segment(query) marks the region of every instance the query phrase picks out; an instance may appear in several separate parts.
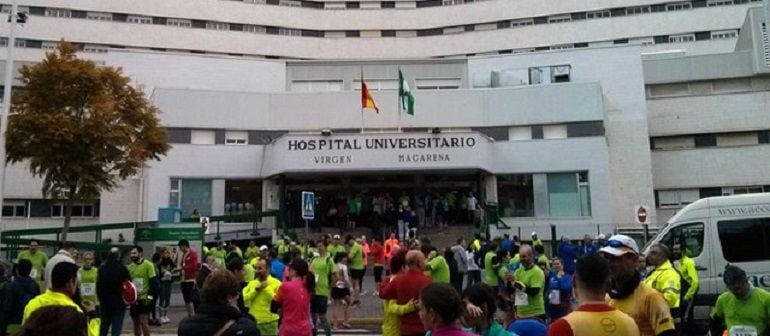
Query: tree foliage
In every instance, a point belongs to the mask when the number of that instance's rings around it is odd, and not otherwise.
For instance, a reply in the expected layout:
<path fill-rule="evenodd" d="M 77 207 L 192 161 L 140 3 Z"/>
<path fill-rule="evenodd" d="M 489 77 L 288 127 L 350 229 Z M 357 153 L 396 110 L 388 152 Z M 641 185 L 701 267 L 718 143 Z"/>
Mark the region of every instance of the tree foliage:
<path fill-rule="evenodd" d="M 169 150 L 165 130 L 159 126 L 158 111 L 145 97 L 143 93 L 129 85 L 130 81 L 119 68 L 99 66 L 90 60 L 78 59 L 73 45 L 63 41 L 54 52 L 47 53 L 42 62 L 22 67 L 20 71 L 23 88 L 14 91 L 7 135 L 6 151 L 8 163 L 27 162 L 33 175 L 43 179 L 42 193 L 46 197 L 66 200 L 64 230 L 61 238 L 65 240 L 71 216 L 71 204 L 77 200 L 95 200 L 102 191 L 109 191 L 118 186 L 119 182 L 137 173 L 147 160 L 157 160 Z"/>

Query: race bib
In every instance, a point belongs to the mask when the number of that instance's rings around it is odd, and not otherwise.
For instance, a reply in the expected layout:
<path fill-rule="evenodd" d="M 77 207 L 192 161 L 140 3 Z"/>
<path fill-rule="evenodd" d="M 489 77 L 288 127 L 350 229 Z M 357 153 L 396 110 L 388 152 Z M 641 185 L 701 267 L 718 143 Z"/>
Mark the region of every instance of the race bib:
<path fill-rule="evenodd" d="M 136 288 L 138 293 L 140 293 L 143 291 L 144 285 L 144 279 L 142 278 L 135 278 L 133 279 L 132 280 L 133 285 L 134 284 Z"/>
<path fill-rule="evenodd" d="M 758 333 L 755 327 L 751 326 L 737 325 L 739 326 L 733 326 L 729 331 L 729 336 L 758 336 Z"/>
<path fill-rule="evenodd" d="M 516 290 L 515 295 L 514 305 L 517 306 L 524 306 L 528 305 L 528 296 L 525 292 L 520 290 Z"/>
<path fill-rule="evenodd" d="M 29 276 L 34 279 L 37 279 L 38 275 L 38 273 L 37 269 L 33 268 L 32 269 Z"/>
<path fill-rule="evenodd" d="M 94 283 L 82 283 L 81 286 L 81 292 L 82 296 L 92 296 L 96 295 L 96 287 Z"/>
<path fill-rule="evenodd" d="M 560 294 L 559 290 L 554 289 L 554 290 L 549 291 L 548 298 L 551 305 L 557 305 L 561 304 L 560 299 Z"/>

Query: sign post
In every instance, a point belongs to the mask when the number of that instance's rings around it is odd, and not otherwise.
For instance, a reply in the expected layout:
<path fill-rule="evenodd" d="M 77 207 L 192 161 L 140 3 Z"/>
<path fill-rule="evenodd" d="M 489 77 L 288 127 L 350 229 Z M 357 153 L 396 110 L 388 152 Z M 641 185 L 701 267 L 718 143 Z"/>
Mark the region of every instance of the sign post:
<path fill-rule="evenodd" d="M 302 217 L 305 221 L 306 233 L 306 239 L 310 238 L 309 229 L 309 221 L 314 220 L 315 210 L 315 199 L 314 192 L 304 191 L 302 193 Z"/>
<path fill-rule="evenodd" d="M 647 219 L 648 219 L 648 212 L 647 207 L 643 205 L 639 205 L 636 209 L 635 214 L 637 223 L 642 224 L 643 228 L 644 235 L 643 244 L 646 246 L 649 235 L 649 227 Z"/>

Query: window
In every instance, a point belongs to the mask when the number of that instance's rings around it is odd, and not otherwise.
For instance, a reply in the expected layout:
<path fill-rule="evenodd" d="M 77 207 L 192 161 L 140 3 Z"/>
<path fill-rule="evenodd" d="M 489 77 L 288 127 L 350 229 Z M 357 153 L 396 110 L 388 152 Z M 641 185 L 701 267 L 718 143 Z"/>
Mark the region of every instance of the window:
<path fill-rule="evenodd" d="M 660 243 L 672 248 L 675 243 L 680 243 L 688 256 L 694 258 L 700 256 L 703 250 L 704 240 L 704 224 L 700 222 L 690 223 L 680 225 L 675 227 L 670 230 L 661 238 Z"/>
<path fill-rule="evenodd" d="M 126 22 L 130 23 L 145 24 L 152 24 L 152 19 L 151 17 L 143 16 L 130 15 L 128 16 L 127 17 Z"/>
<path fill-rule="evenodd" d="M 27 210 L 26 202 L 20 201 L 6 201 L 2 207 L 2 217 L 27 217 L 26 208 Z"/>
<path fill-rule="evenodd" d="M 224 210 L 226 214 L 233 215 L 231 214 L 248 213 L 253 212 L 257 209 L 261 209 L 261 203 L 262 185 L 260 180 L 225 180 Z"/>
<path fill-rule="evenodd" d="M 546 84 L 564 82 L 570 82 L 571 65 L 558 65 L 556 66 L 545 66 L 529 68 L 529 84 Z"/>
<path fill-rule="evenodd" d="M 499 209 L 502 217 L 534 217 L 534 203 L 533 178 L 531 174 L 518 174 L 516 175 L 497 175 L 497 182 Z"/>
<path fill-rule="evenodd" d="M 381 33 L 381 37 L 396 37 L 396 31 L 394 30 L 382 30 Z"/>
<path fill-rule="evenodd" d="M 266 33 L 266 29 L 264 26 L 250 25 L 244 25 L 243 27 L 243 31 L 245 32 L 256 33 L 260 33 L 262 34 Z"/>
<path fill-rule="evenodd" d="M 301 2 L 297 0 L 280 0 L 279 3 L 280 6 L 299 7 L 301 7 Z"/>
<path fill-rule="evenodd" d="M 694 136 L 695 147 L 697 148 L 710 147 L 716 147 L 717 145 L 717 138 L 715 134 L 700 134 Z"/>
<path fill-rule="evenodd" d="M 226 131 L 225 138 L 225 144 L 230 145 L 244 145 L 248 144 L 248 131 Z"/>
<path fill-rule="evenodd" d="M 666 5 L 666 10 L 669 11 L 675 11 L 679 10 L 690 9 L 691 7 L 691 3 L 687 2 L 681 2 L 679 3 L 674 3 Z"/>
<path fill-rule="evenodd" d="M 760 131 L 757 133 L 758 139 L 758 143 L 761 144 L 766 144 L 770 143 L 770 131 Z"/>
<path fill-rule="evenodd" d="M 707 6 L 709 7 L 722 6 L 733 5 L 733 1 L 731 0 L 707 0 Z"/>
<path fill-rule="evenodd" d="M 543 125 L 543 139 L 563 139 L 567 138 L 567 130 L 566 125 Z"/>
<path fill-rule="evenodd" d="M 700 199 L 700 189 L 681 189 L 677 190 L 658 190 L 658 203 L 660 208 L 679 208 L 694 202 Z"/>
<path fill-rule="evenodd" d="M 342 91 L 343 85 L 343 80 L 293 80 L 291 83 L 291 91 L 304 92 L 331 92 Z"/>
<path fill-rule="evenodd" d="M 346 2 L 345 7 L 345 8 L 350 9 L 356 9 L 360 8 L 360 3 L 358 2 Z"/>
<path fill-rule="evenodd" d="M 443 0 L 442 3 L 442 5 L 446 6 L 449 5 L 455 5 L 464 4 L 465 0 Z"/>
<path fill-rule="evenodd" d="M 691 42 L 695 41 L 695 35 L 693 34 L 682 34 L 678 35 L 672 35 L 668 37 L 669 44 L 670 43 L 676 43 Z"/>
<path fill-rule="evenodd" d="M 278 30 L 278 35 L 295 36 L 301 36 L 301 31 L 300 29 L 280 28 Z"/>
<path fill-rule="evenodd" d="M 393 91 L 398 90 L 399 87 L 397 79 L 367 79 L 366 82 L 368 90 L 373 91 Z M 361 91 L 361 80 L 353 80 L 353 91 Z"/>
<path fill-rule="evenodd" d="M 46 50 L 51 50 L 56 49 L 56 48 L 58 44 L 57 42 L 45 41 L 41 43 L 41 49 Z"/>
<path fill-rule="evenodd" d="M 591 215 L 590 192 L 587 172 L 579 172 L 577 173 L 563 173 L 547 174 L 547 181 L 549 209 L 549 215 L 553 217 L 579 217 Z"/>
<path fill-rule="evenodd" d="M 206 29 L 219 30 L 229 30 L 229 23 L 217 22 L 206 22 Z"/>
<path fill-rule="evenodd" d="M 574 44 L 562 44 L 558 45 L 554 45 L 549 48 L 552 50 L 557 50 L 570 49 L 574 49 Z"/>
<path fill-rule="evenodd" d="M 212 130 L 192 130 L 191 135 L 191 144 L 211 144 L 211 145 L 215 144 L 215 132 Z"/>
<path fill-rule="evenodd" d="M 88 44 L 84 45 L 83 50 L 84 52 L 97 53 L 107 53 L 108 51 L 108 46 L 101 45 L 97 45 Z"/>
<path fill-rule="evenodd" d="M 445 78 L 443 79 L 417 79 L 415 85 L 418 90 L 437 90 L 460 89 L 460 78 Z"/>
<path fill-rule="evenodd" d="M 30 11 L 29 7 L 27 6 L 18 6 L 17 8 L 17 12 L 20 13 L 29 13 Z M 2 5 L 0 12 L 5 13 L 10 13 L 11 11 L 11 5 Z"/>
<path fill-rule="evenodd" d="M 734 195 L 745 194 L 758 193 L 762 193 L 763 191 L 763 186 L 751 186 L 749 187 L 733 187 L 732 190 Z"/>
<path fill-rule="evenodd" d="M 765 260 L 770 259 L 770 217 L 756 218 L 729 220 L 722 220 L 717 223 L 719 237 L 722 247 L 722 251 L 725 259 L 729 262 L 747 262 Z"/>
<path fill-rule="evenodd" d="M 384 1 L 382 2 L 381 3 L 381 8 L 395 8 L 395 1 Z"/>
<path fill-rule="evenodd" d="M 590 12 L 586 13 L 586 18 L 588 19 L 607 18 L 611 16 L 611 14 L 609 10 L 604 10 L 602 11 Z"/>
<path fill-rule="evenodd" d="M 523 26 L 534 25 L 534 20 L 531 18 L 527 19 L 522 19 L 512 20 L 511 23 L 511 27 L 516 27 Z"/>
<path fill-rule="evenodd" d="M 96 12 L 89 12 L 86 14 L 86 18 L 91 20 L 112 21 L 112 14 L 110 13 Z"/>
<path fill-rule="evenodd" d="M 171 179 L 170 182 L 169 205 L 171 207 L 179 207 L 180 205 L 180 200 L 181 180 L 179 179 Z"/>
<path fill-rule="evenodd" d="M 725 31 L 717 31 L 711 32 L 711 39 L 724 39 L 737 38 L 738 34 L 739 33 L 735 30 L 729 30 Z"/>
<path fill-rule="evenodd" d="M 552 23 L 569 22 L 571 21 L 571 15 L 557 15 L 559 16 L 554 16 L 548 17 L 548 23 Z"/>
<path fill-rule="evenodd" d="M 71 11 L 67 9 L 51 8 L 46 8 L 45 11 L 45 16 L 52 17 L 56 17 L 67 18 L 71 17 Z"/>
<path fill-rule="evenodd" d="M 650 12 L 650 7 L 648 6 L 641 6 L 637 7 L 631 7 L 626 9 L 626 15 L 635 15 L 639 14 L 648 13 Z"/>
<path fill-rule="evenodd" d="M 94 210 L 96 206 L 92 203 L 75 202 L 72 206 L 71 217 L 96 217 Z M 51 217 L 64 217 L 66 209 L 64 203 L 56 203 L 51 206 Z"/>
<path fill-rule="evenodd" d="M 192 20 L 168 18 L 166 22 L 167 25 L 172 26 L 188 28 L 192 27 Z"/>

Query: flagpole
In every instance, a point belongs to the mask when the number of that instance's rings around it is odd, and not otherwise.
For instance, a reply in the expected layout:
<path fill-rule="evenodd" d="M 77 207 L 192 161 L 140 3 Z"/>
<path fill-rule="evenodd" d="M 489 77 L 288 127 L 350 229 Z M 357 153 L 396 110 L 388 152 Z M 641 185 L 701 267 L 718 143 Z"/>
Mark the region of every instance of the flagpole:
<path fill-rule="evenodd" d="M 397 94 L 398 104 L 398 115 L 397 128 L 399 133 L 401 133 L 401 120 L 402 108 L 401 106 L 403 102 L 402 99 L 401 94 L 401 90 L 403 83 L 403 79 L 401 78 L 401 74 L 400 65 L 398 68 L 398 79 L 399 83 L 398 84 L 399 90 Z"/>
<path fill-rule="evenodd" d="M 364 133 L 364 108 L 362 103 L 361 106 L 361 133 Z M 364 86 L 363 67 L 362 65 L 361 70 L 361 94 L 363 98 L 364 92 L 363 90 Z"/>

